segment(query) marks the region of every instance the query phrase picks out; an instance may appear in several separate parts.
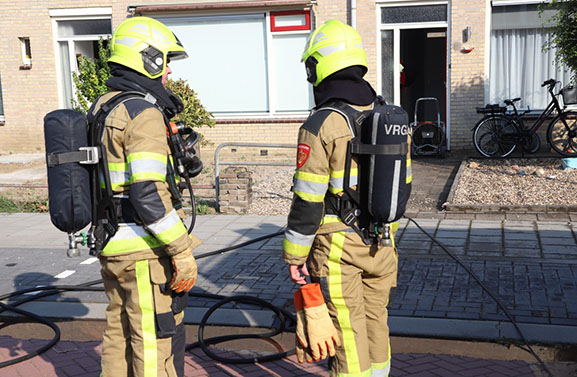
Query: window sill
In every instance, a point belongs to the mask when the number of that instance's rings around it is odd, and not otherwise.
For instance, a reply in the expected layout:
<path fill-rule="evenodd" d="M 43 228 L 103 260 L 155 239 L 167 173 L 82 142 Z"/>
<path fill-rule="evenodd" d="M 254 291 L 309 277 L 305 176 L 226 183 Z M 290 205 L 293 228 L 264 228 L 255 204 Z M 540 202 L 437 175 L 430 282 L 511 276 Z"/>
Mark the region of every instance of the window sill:
<path fill-rule="evenodd" d="M 306 117 L 292 118 L 242 118 L 215 118 L 215 122 L 218 124 L 250 124 L 254 123 L 263 124 L 268 124 L 287 123 L 285 124 L 294 123 L 303 123 L 306 119 Z"/>

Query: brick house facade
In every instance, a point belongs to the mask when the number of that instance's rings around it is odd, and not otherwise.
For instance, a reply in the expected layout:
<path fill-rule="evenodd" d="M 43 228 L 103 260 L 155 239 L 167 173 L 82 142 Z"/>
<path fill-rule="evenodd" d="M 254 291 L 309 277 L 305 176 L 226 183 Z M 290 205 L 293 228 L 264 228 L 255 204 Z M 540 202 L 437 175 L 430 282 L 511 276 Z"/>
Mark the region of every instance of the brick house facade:
<path fill-rule="evenodd" d="M 449 131 L 450 149 L 472 149 L 471 128 L 479 118 L 474 108 L 489 102 L 490 27 L 492 8 L 496 2 L 506 6 L 507 1 L 471 0 L 428 1 L 424 0 L 316 0 L 269 0 L 208 2 L 168 0 L 157 0 L 152 4 L 142 5 L 125 0 L 92 2 L 67 0 L 33 1 L 24 0 L 19 2 L 2 2 L 0 25 L 4 56 L 0 63 L 1 96 L 0 117 L 0 153 L 39 152 L 44 151 L 43 130 L 43 116 L 48 112 L 63 106 L 63 87 L 61 50 L 67 42 L 69 47 L 82 45 L 82 41 L 69 42 L 58 35 L 58 22 L 79 19 L 86 23 L 91 16 L 110 20 L 111 31 L 129 15 L 146 15 L 164 19 L 174 17 L 202 17 L 213 19 L 225 14 L 230 18 L 255 13 L 263 15 L 267 29 L 274 12 L 293 11 L 310 12 L 312 28 L 333 17 L 354 25 L 363 38 L 369 64 L 367 79 L 380 94 L 385 90 L 390 83 L 391 92 L 387 94 L 395 103 L 403 105 L 403 94 L 398 90 L 400 69 L 395 67 L 393 72 L 387 71 L 387 62 L 405 56 L 416 56 L 424 45 L 413 44 L 408 38 L 423 29 L 426 34 L 425 44 L 434 37 L 443 38 L 442 49 L 429 56 L 443 66 L 437 73 L 437 95 L 442 101 L 443 118 Z M 216 128 L 200 130 L 214 147 L 225 142 L 295 143 L 298 128 L 307 115 L 305 110 L 291 112 L 257 111 L 246 117 L 242 111 L 232 114 L 221 114 L 206 107 L 216 115 Z M 440 18 L 430 20 L 419 14 L 425 10 L 421 6 L 432 7 Z M 193 59 L 200 59 L 208 54 L 194 50 L 196 46 L 184 43 Z M 398 20 L 384 21 L 384 9 L 400 15 Z M 267 31 L 264 36 L 266 43 L 276 43 L 275 34 Z M 268 83 L 268 102 L 273 103 L 272 93 L 275 88 Z M 266 64 L 270 64 L 270 47 L 265 46 Z M 31 53 L 30 64 L 25 60 L 27 42 Z M 426 55 L 420 66 L 429 69 L 428 59 Z M 392 37 L 392 43 L 388 48 L 386 35 Z M 226 95 L 226 89 L 214 88 Z M 413 94 L 414 98 L 428 93 Z M 194 89 L 196 83 L 188 82 Z M 530 5 L 537 1 L 527 0 Z M 404 66 L 411 62 L 401 62 Z"/>

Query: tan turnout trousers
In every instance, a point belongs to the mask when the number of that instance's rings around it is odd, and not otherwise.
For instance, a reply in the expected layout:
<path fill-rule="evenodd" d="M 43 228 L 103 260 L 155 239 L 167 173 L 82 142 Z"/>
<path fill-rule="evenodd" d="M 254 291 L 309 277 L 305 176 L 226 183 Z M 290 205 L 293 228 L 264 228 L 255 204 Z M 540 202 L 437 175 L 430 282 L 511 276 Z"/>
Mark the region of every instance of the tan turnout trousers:
<path fill-rule="evenodd" d="M 181 376 L 185 365 L 175 365 L 174 359 L 179 359 L 173 354 L 183 352 L 185 339 L 182 309 L 186 306 L 187 294 L 174 300 L 171 291 L 163 286 L 171 279 L 170 258 L 135 260 L 116 260 L 112 258 L 101 258 L 103 281 L 106 293 L 110 301 L 106 311 L 107 325 L 103 338 L 102 377 L 127 377 L 131 376 L 158 377 L 172 377 Z M 173 302 L 181 301 L 173 308 Z M 174 308 L 179 312 L 174 314 Z"/>
<path fill-rule="evenodd" d="M 337 348 L 337 355 L 331 362 L 331 376 L 388 376 L 390 368 L 390 352 L 387 304 L 391 287 L 396 286 L 397 274 L 397 253 L 394 247 L 366 246 L 357 234 L 350 230 L 317 235 L 307 262 L 312 282 L 319 282 L 332 319 L 341 336 L 342 346 Z"/>

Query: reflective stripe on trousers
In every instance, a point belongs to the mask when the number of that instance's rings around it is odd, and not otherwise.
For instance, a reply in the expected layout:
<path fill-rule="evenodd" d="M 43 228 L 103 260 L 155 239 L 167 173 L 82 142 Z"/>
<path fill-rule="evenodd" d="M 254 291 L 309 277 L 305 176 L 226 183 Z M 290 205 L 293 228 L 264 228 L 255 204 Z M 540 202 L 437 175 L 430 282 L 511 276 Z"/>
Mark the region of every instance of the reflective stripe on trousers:
<path fill-rule="evenodd" d="M 319 281 L 332 318 L 340 333 L 343 346 L 338 348 L 336 356 L 331 365 L 331 376 L 355 377 L 384 376 L 388 375 L 390 364 L 389 332 L 387 324 L 388 313 L 386 309 L 390 288 L 395 285 L 397 267 L 396 250 L 392 247 L 366 246 L 355 232 L 336 232 L 317 236 L 312 248 L 308 265 L 313 281 Z"/>
<path fill-rule="evenodd" d="M 102 377 L 179 377 L 177 364 L 182 360 L 175 360 L 173 344 L 178 336 L 184 337 L 184 333 L 176 331 L 177 335 L 160 337 L 158 333 L 159 315 L 165 313 L 173 317 L 173 328 L 182 325 L 183 312 L 172 315 L 172 300 L 170 291 L 164 294 L 160 289 L 160 284 L 167 282 L 170 277 L 170 258 L 131 261 L 127 260 L 111 260 L 101 257 L 103 283 L 109 302 L 106 312 L 107 323 L 103 339 L 102 364 Z"/>

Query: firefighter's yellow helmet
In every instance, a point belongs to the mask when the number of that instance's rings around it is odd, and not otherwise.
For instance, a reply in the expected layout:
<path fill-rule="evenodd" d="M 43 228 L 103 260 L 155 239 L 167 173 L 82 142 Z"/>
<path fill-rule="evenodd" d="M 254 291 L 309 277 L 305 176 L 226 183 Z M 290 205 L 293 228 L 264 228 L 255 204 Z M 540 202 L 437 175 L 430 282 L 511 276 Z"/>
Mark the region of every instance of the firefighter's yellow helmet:
<path fill-rule="evenodd" d="M 356 30 L 350 26 L 337 20 L 329 20 L 312 32 L 308 38 L 306 44 L 302 57 L 307 71 L 307 80 L 315 86 L 322 82 L 325 78 L 338 71 L 346 67 L 358 65 L 364 67 L 364 73 L 368 70 L 365 51 L 362 44 L 362 39 Z"/>
<path fill-rule="evenodd" d="M 168 27 L 159 21 L 149 17 L 134 17 L 126 20 L 118 26 L 113 35 L 111 45 L 111 56 L 109 61 L 123 65 L 132 69 L 152 79 L 159 77 L 166 71 L 167 59 L 175 60 L 187 58 L 188 56 L 180 41 Z"/>

